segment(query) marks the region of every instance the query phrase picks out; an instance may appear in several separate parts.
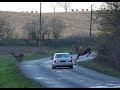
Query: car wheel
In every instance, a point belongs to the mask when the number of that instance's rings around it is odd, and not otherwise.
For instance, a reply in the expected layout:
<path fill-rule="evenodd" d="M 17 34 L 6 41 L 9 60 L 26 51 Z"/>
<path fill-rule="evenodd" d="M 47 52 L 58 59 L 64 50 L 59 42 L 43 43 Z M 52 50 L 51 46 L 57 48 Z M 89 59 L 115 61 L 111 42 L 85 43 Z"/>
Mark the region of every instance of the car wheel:
<path fill-rule="evenodd" d="M 69 66 L 69 68 L 73 68 L 73 66 Z"/>
<path fill-rule="evenodd" d="M 52 69 L 55 69 L 55 66 L 52 66 Z"/>

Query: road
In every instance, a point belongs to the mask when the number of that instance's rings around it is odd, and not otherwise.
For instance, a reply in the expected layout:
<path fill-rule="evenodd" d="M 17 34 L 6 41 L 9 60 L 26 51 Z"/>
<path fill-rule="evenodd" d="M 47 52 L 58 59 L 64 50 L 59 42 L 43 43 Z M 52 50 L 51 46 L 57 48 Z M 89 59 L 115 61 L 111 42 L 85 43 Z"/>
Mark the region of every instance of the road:
<path fill-rule="evenodd" d="M 51 62 L 53 61 L 49 59 L 52 57 L 47 57 L 49 58 L 35 59 L 37 60 L 27 61 L 22 62 L 24 63 L 19 64 L 19 69 L 22 73 L 22 74 L 31 79 L 39 83 L 45 88 L 120 88 L 120 78 L 113 77 L 105 74 L 100 73 L 91 69 L 86 68 L 82 66 L 78 65 L 74 63 L 73 68 L 74 69 L 64 68 L 60 68 L 52 69 L 51 66 Z M 82 56 L 80 56 L 78 61 L 88 60 L 94 58 L 95 56 L 93 52 L 89 57 L 86 57 L 86 55 Z M 73 59 L 77 56 L 76 55 L 72 55 Z"/>

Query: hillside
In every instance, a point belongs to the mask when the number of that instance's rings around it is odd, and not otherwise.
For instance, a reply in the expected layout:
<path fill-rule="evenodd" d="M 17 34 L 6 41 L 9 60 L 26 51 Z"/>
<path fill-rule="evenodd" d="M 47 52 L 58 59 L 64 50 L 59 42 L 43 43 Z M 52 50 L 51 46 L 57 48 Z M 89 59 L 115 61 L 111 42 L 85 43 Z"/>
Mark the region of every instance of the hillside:
<path fill-rule="evenodd" d="M 78 11 L 80 12 L 75 12 L 63 13 L 65 12 L 57 13 L 42 13 L 42 17 L 46 19 L 48 19 L 48 22 L 52 17 L 56 16 L 61 17 L 66 24 L 66 28 L 64 30 L 63 36 L 66 37 L 74 35 L 78 35 L 87 36 L 89 35 L 90 21 L 90 12 L 88 11 Z M 8 15 L 9 13 L 10 17 L 10 25 L 15 28 L 16 37 L 18 38 L 25 37 L 25 35 L 23 27 L 27 21 L 28 22 L 31 19 L 35 19 L 40 17 L 39 13 L 35 13 L 19 12 L 11 12 L 1 11 L 0 13 L 1 17 L 3 15 Z M 92 27 L 92 33 L 96 33 L 97 29 L 97 24 L 94 24 Z"/>

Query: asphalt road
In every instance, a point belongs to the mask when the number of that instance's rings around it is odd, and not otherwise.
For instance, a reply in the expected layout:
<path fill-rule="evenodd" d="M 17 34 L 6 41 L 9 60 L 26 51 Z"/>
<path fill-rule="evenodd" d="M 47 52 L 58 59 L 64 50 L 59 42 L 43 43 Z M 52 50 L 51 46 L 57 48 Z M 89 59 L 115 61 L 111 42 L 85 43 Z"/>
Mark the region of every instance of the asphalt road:
<path fill-rule="evenodd" d="M 27 61 L 22 62 L 24 63 L 19 64 L 19 69 L 22 73 L 22 74 L 31 79 L 39 83 L 44 87 L 42 88 L 120 88 L 120 78 L 118 78 L 110 76 L 94 71 L 94 70 L 83 67 L 74 63 L 73 68 L 74 69 L 64 68 L 60 68 L 52 69 L 51 66 L 52 60 L 49 59 L 52 57 L 47 57 L 49 58 L 35 59 L 37 60 Z M 94 53 L 93 53 L 88 57 L 86 57 L 86 55 L 79 57 L 79 60 L 77 61 L 81 61 L 91 59 L 95 57 Z M 72 55 L 73 59 L 76 58 L 76 55 Z"/>

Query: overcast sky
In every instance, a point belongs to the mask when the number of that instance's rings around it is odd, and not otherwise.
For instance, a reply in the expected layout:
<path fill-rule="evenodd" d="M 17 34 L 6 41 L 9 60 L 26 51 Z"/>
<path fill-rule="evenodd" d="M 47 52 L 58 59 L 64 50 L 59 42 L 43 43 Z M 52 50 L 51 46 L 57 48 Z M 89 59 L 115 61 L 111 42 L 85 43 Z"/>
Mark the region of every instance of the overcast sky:
<path fill-rule="evenodd" d="M 34 11 L 38 11 L 39 13 L 40 9 L 40 2 L 4 2 L 0 2 L 0 11 L 15 11 L 19 12 L 24 11 L 24 12 L 29 11 L 27 12 Z M 92 5 L 93 5 L 93 9 L 99 8 L 100 6 L 103 2 L 69 2 L 71 3 L 71 7 L 70 12 L 72 8 L 73 9 L 76 10 L 77 8 L 80 12 L 82 10 L 80 9 L 85 9 L 86 11 L 86 9 L 90 10 L 91 6 Z M 41 2 L 42 3 L 42 7 L 41 11 L 44 13 L 49 12 L 54 12 L 53 7 L 52 9 L 51 3 L 56 3 L 54 2 Z M 61 7 L 58 5 L 56 8 L 56 12 L 64 12 L 65 10 Z"/>

